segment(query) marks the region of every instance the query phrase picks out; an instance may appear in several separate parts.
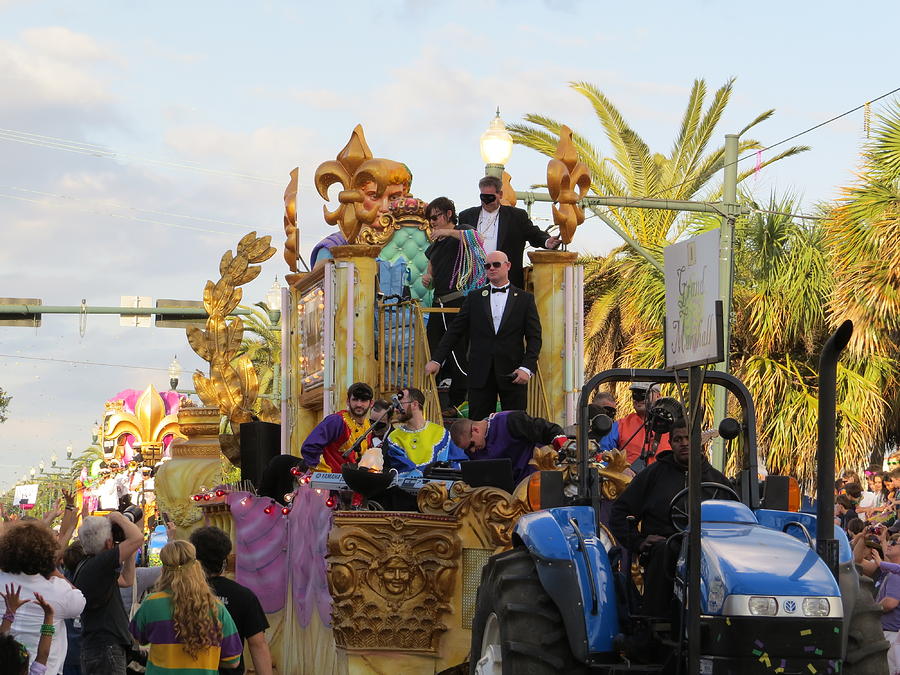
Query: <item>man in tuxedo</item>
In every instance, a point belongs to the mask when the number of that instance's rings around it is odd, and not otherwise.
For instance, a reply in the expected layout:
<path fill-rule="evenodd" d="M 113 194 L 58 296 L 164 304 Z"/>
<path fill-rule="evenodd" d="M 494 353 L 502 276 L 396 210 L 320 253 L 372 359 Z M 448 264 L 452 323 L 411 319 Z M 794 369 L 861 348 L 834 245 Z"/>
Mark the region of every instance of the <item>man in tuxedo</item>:
<path fill-rule="evenodd" d="M 481 207 L 467 208 L 458 214 L 459 225 L 468 225 L 477 230 L 484 240 L 484 249 L 486 254 L 496 250 L 503 251 L 507 256 L 510 263 L 509 279 L 514 286 L 524 289 L 523 255 L 526 242 L 537 248 L 555 249 L 560 245 L 560 239 L 551 236 L 533 224 L 525 210 L 500 204 L 502 182 L 498 177 L 486 176 L 479 181 Z"/>
<path fill-rule="evenodd" d="M 468 294 L 459 313 L 450 325 L 426 367 L 426 374 L 436 374 L 461 336 L 467 333 L 469 337 L 469 364 L 468 387 L 470 420 L 482 420 L 495 411 L 498 395 L 503 410 L 525 410 L 527 402 L 527 382 L 536 370 L 542 341 L 540 320 L 533 295 L 510 283 L 509 276 L 511 264 L 505 252 L 498 250 L 487 254 L 485 266 L 489 284 Z"/>

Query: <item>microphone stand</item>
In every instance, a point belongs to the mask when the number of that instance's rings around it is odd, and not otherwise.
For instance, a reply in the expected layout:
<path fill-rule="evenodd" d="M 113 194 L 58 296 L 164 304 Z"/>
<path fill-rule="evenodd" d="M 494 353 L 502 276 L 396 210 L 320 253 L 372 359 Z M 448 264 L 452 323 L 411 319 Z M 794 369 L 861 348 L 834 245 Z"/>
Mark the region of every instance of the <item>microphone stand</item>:
<path fill-rule="evenodd" d="M 383 421 L 386 414 L 393 409 L 393 405 L 385 409 L 381 414 L 357 439 L 349 449 L 342 453 L 342 458 L 348 459 L 353 452 L 356 451 L 368 435 L 370 431 Z"/>

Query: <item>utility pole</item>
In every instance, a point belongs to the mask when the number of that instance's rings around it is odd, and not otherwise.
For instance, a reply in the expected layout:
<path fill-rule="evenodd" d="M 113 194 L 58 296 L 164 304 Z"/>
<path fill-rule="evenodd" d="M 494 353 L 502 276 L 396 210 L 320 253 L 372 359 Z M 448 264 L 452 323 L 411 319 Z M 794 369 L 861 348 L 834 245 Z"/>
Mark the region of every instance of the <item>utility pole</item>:
<path fill-rule="evenodd" d="M 735 221 L 741 210 L 737 202 L 737 173 L 738 135 L 728 134 L 725 138 L 723 195 L 722 206 L 722 218 L 720 236 L 719 275 L 719 296 L 723 303 L 723 331 L 724 361 L 716 365 L 716 369 L 726 373 L 730 372 L 730 340 L 733 311 L 733 245 Z M 716 387 L 714 394 L 714 420 L 721 420 L 726 417 L 728 391 L 722 387 Z M 724 441 L 720 438 L 716 438 L 713 444 L 710 459 L 713 466 L 720 470 L 724 470 L 726 460 Z"/>

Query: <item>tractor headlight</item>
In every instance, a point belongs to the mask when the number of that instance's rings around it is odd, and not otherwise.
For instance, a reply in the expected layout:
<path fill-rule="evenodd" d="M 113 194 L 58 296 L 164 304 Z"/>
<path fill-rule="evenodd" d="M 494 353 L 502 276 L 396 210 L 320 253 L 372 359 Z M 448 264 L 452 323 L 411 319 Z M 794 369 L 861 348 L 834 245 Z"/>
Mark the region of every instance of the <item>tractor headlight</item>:
<path fill-rule="evenodd" d="M 803 599 L 802 603 L 803 615 L 811 617 L 820 617 L 829 616 L 830 612 L 830 603 L 828 599 L 823 597 L 809 597 Z"/>
<path fill-rule="evenodd" d="M 775 597 L 757 596 L 750 596 L 748 600 L 748 608 L 751 615 L 758 616 L 776 616 L 778 607 Z"/>

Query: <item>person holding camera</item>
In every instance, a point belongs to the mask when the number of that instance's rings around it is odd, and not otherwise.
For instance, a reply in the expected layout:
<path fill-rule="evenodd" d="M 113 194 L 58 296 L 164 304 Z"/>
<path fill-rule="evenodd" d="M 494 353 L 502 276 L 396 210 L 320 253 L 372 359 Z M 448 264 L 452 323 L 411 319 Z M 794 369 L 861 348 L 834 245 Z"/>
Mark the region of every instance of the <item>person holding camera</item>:
<path fill-rule="evenodd" d="M 533 295 L 509 283 L 510 262 L 505 252 L 498 250 L 487 254 L 485 266 L 489 284 L 468 294 L 459 313 L 448 328 L 425 368 L 426 374 L 435 376 L 463 334 L 469 335 L 469 364 L 468 379 L 469 419 L 481 420 L 496 411 L 498 395 L 502 410 L 525 410 L 527 402 L 527 383 L 536 370 L 542 342 L 541 323 Z"/>
<path fill-rule="evenodd" d="M 136 554 L 143 544 L 144 538 L 139 526 L 144 516 L 138 507 L 131 506 L 123 513 L 114 510 L 105 517 L 87 516 L 77 532 L 86 556 L 77 567 L 73 579 L 74 584 L 84 595 L 86 604 L 81 616 L 82 627 L 81 644 L 81 671 L 93 675 L 126 675 L 126 651 L 133 643 L 126 611 L 118 588 L 134 584 Z"/>
<path fill-rule="evenodd" d="M 648 435 L 648 412 L 660 396 L 659 385 L 646 382 L 634 382 L 630 386 L 634 412 L 618 420 L 618 449 L 624 451 L 628 462 L 636 472 L 653 463 L 657 454 L 670 449 L 668 433 L 659 434 L 655 433 Z"/>

